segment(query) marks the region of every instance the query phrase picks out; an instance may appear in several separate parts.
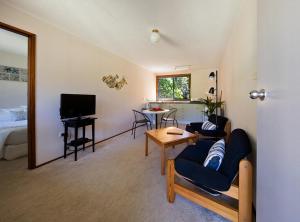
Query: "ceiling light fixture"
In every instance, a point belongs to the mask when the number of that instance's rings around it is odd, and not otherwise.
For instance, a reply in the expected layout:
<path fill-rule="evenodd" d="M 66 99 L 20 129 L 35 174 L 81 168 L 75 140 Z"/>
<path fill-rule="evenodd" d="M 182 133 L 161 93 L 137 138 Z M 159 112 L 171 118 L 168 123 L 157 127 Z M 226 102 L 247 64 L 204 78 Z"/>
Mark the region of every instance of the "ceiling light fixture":
<path fill-rule="evenodd" d="M 156 43 L 159 41 L 160 37 L 159 30 L 157 29 L 153 29 L 151 33 L 150 38 L 151 43 L 155 44 Z"/>

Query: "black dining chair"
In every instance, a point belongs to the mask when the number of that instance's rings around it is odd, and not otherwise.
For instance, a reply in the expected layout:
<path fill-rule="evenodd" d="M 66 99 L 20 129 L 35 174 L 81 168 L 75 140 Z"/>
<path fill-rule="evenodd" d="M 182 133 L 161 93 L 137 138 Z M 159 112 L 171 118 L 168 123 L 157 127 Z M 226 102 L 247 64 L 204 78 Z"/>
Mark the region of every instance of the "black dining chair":
<path fill-rule="evenodd" d="M 178 129 L 178 122 L 176 118 L 177 109 L 175 108 L 171 108 L 170 111 L 162 115 L 160 123 L 160 129 L 162 124 L 164 121 L 165 128 L 167 124 L 167 122 L 172 122 L 174 127 L 175 124 L 175 122 Z"/>
<path fill-rule="evenodd" d="M 136 110 L 132 110 L 134 114 L 134 119 L 135 119 L 132 125 L 132 133 L 134 136 L 134 140 L 135 138 L 136 130 L 137 126 L 140 126 L 146 124 L 147 128 L 147 130 L 149 129 L 148 124 L 149 122 L 150 128 L 151 130 L 152 128 L 152 123 L 148 116 L 145 114 L 141 112 Z M 139 124 L 141 125 L 138 125 Z"/>

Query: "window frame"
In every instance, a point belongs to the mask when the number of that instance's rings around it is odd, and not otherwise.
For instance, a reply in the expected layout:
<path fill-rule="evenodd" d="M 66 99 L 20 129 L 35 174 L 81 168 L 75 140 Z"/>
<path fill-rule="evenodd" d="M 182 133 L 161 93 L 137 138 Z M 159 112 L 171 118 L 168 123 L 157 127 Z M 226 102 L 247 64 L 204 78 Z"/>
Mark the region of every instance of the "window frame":
<path fill-rule="evenodd" d="M 191 81 L 192 81 L 191 77 L 191 73 L 187 73 L 189 74 L 176 74 L 160 75 L 156 75 L 156 101 L 191 101 Z M 171 99 L 165 99 L 159 98 L 159 88 L 158 86 L 160 77 L 161 78 L 175 78 L 178 77 L 188 77 L 189 81 L 189 92 L 190 98 L 188 99 L 175 99 L 174 96 L 174 90 L 173 93 L 173 98 Z"/>

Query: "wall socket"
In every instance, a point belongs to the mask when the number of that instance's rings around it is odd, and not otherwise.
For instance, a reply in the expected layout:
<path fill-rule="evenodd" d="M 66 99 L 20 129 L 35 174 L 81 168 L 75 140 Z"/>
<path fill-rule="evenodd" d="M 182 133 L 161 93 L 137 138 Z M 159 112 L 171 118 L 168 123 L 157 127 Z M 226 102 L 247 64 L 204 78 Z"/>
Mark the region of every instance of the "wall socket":
<path fill-rule="evenodd" d="M 58 136 L 60 137 L 64 137 L 65 133 L 63 132 L 59 132 Z M 71 136 L 71 132 L 68 132 L 67 137 L 67 139 L 70 139 L 72 135 Z"/>

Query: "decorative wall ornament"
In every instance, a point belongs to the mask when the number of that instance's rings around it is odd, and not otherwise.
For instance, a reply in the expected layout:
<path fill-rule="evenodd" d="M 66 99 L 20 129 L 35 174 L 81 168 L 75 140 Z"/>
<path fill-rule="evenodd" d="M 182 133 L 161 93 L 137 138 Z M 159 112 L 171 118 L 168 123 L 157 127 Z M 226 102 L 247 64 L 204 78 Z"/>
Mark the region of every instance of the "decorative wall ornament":
<path fill-rule="evenodd" d="M 114 88 L 118 90 L 122 89 L 126 83 L 127 84 L 128 84 L 125 78 L 123 76 L 122 79 L 121 78 L 120 80 L 118 75 L 112 76 L 114 75 L 107 75 L 102 77 L 102 81 L 110 88 Z"/>
<path fill-rule="evenodd" d="M 28 76 L 28 74 L 27 69 L 22 68 L 12 67 L 8 66 L 0 65 L 0 80 L 16 81 L 23 82 L 27 82 Z"/>

